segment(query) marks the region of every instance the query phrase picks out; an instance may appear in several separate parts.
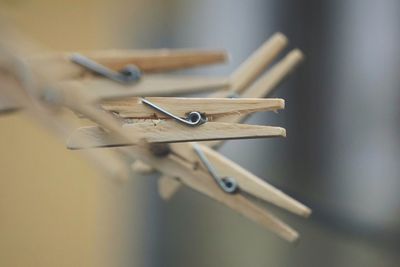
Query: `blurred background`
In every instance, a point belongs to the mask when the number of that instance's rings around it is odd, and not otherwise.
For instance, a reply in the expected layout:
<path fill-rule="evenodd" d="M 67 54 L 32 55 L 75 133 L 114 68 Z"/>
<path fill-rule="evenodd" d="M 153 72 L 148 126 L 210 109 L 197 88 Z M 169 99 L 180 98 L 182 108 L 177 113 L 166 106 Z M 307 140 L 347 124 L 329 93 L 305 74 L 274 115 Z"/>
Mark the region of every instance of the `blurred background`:
<path fill-rule="evenodd" d="M 255 49 L 273 33 L 280 31 L 289 38 L 289 50 L 298 47 L 306 54 L 306 60 L 280 87 L 274 96 L 286 98 L 286 109 L 278 114 L 256 114 L 249 122 L 283 126 L 289 131 L 286 139 L 228 141 L 221 150 L 225 155 L 312 208 L 314 212 L 308 220 L 268 207 L 300 232 L 302 239 L 295 245 L 289 244 L 259 226 L 230 210 L 187 188 L 182 190 L 168 202 L 162 201 L 157 192 L 157 176 L 149 177 L 134 175 L 127 181 L 119 181 L 101 175 L 77 153 L 66 150 L 65 146 L 44 129 L 20 114 L 0 118 L 0 266 L 399 266 L 400 230 L 400 104 L 400 1 L 391 0 L 311 1 L 281 0 L 270 1 L 254 0 L 241 1 L 127 0 L 102 1 L 88 0 L 0 0 L 1 13 L 6 15 L 23 31 L 49 47 L 58 50 L 72 50 L 111 48 L 224 48 L 232 55 L 231 64 L 193 71 L 197 73 L 221 75 L 230 73 Z"/>

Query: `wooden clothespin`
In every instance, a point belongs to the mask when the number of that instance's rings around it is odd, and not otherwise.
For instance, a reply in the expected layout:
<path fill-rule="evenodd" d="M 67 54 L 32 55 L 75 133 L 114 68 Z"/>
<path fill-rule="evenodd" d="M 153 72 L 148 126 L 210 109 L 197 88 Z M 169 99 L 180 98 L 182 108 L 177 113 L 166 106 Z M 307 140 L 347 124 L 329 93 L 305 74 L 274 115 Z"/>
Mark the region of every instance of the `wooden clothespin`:
<path fill-rule="evenodd" d="M 276 34 L 259 49 L 229 77 L 217 78 L 198 77 L 194 78 L 171 76 L 157 77 L 150 73 L 215 62 L 225 58 L 220 52 L 207 54 L 194 52 L 148 52 L 141 54 L 122 52 L 97 52 L 88 57 L 44 53 L 36 54 L 23 50 L 26 44 L 19 38 L 15 48 L 0 42 L 0 53 L 12 56 L 2 66 L 10 75 L 1 76 L 14 89 L 3 94 L 13 98 L 13 107 L 27 109 L 29 113 L 53 128 L 64 128 L 57 132 L 64 136 L 66 132 L 78 128 L 63 119 L 59 114 L 65 107 L 98 124 L 85 128 L 79 128 L 70 136 L 68 144 L 70 148 L 105 147 L 113 146 L 118 155 L 135 161 L 134 166 L 148 171 L 156 170 L 163 174 L 159 184 L 161 196 L 170 197 L 178 188 L 181 183 L 222 203 L 250 219 L 259 223 L 290 242 L 298 238 L 297 232 L 267 211 L 251 201 L 247 195 L 269 202 L 302 216 L 308 216 L 311 210 L 231 161 L 211 148 L 226 139 L 285 136 L 285 129 L 276 127 L 239 124 L 245 117 L 254 112 L 283 109 L 285 103 L 280 99 L 259 99 L 271 92 L 302 59 L 300 50 L 294 50 L 257 80 L 259 76 L 285 46 L 288 40 L 281 34 Z M 204 89 L 221 89 L 209 98 L 179 98 L 149 97 L 200 91 Z M 214 142 L 194 143 L 187 141 L 211 140 Z M 96 160 L 109 161 L 107 157 L 102 158 L 97 155 Z M 135 68 L 122 68 L 133 63 Z M 87 76 L 87 72 L 99 74 Z"/>
<path fill-rule="evenodd" d="M 68 147 L 74 149 L 96 147 L 112 147 L 134 145 L 144 141 L 150 143 L 162 143 L 179 142 L 249 138 L 260 138 L 264 137 L 285 136 L 285 129 L 278 127 L 238 124 L 238 123 L 222 122 L 224 116 L 242 115 L 258 111 L 278 110 L 284 108 L 284 101 L 280 99 L 260 99 L 194 98 L 156 97 L 142 98 L 134 97 L 127 99 L 104 102 L 100 104 L 103 110 L 113 113 L 120 118 L 123 122 L 121 131 L 137 136 L 137 143 L 128 143 L 113 133 L 96 126 L 78 128 L 71 136 L 68 141 Z"/>

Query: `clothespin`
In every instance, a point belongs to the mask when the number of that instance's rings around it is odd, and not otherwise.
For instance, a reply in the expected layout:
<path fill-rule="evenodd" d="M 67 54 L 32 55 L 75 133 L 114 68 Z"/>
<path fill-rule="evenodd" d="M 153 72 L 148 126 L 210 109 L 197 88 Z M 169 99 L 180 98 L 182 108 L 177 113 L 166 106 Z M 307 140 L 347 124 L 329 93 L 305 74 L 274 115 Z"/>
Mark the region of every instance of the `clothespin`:
<path fill-rule="evenodd" d="M 141 142 L 156 143 L 181 142 L 223 139 L 254 138 L 285 136 L 285 129 L 278 127 L 240 124 L 238 123 L 222 122 L 224 116 L 242 115 L 259 111 L 277 110 L 284 108 L 284 101 L 280 99 L 256 99 L 200 98 L 151 97 L 147 98 L 134 97 L 129 99 L 108 101 L 100 104 L 103 110 L 110 112 L 122 120 L 123 122 L 121 131 L 138 137 L 137 143 L 127 143 L 125 139 L 120 139 L 111 132 L 106 131 L 99 127 L 95 126 L 79 128 L 72 134 L 68 141 L 68 147 L 74 149 L 96 147 L 113 147 L 131 145 Z M 86 139 L 85 143 L 79 142 Z"/>
<path fill-rule="evenodd" d="M 69 146 L 75 148 L 98 146 L 119 146 L 115 150 L 119 155 L 136 161 L 135 166 L 140 166 L 148 171 L 154 169 L 161 172 L 160 191 L 165 197 L 178 189 L 180 182 L 229 207 L 248 218 L 259 223 L 289 241 L 295 241 L 298 236 L 297 232 L 280 220 L 250 200 L 248 195 L 269 202 L 302 216 L 308 216 L 312 211 L 308 208 L 226 158 L 209 147 L 217 145 L 208 141 L 203 144 L 191 143 L 169 143 L 199 140 L 221 140 L 233 138 L 249 138 L 273 136 L 284 136 L 285 130 L 278 127 L 242 125 L 238 123 L 247 115 L 257 111 L 277 110 L 283 108 L 283 99 L 257 99 L 265 94 L 269 94 L 303 57 L 297 49 L 290 53 L 266 74 L 254 81 L 281 51 L 288 41 L 282 34 L 276 34 L 228 78 L 216 79 L 198 78 L 194 80 L 177 77 L 173 78 L 175 82 L 169 83 L 163 78 L 157 82 L 149 72 L 169 70 L 178 66 L 171 63 L 156 67 L 152 66 L 125 69 L 120 72 L 122 59 L 118 58 L 113 61 L 119 68 L 108 66 L 98 58 L 94 57 L 93 61 L 80 61 L 70 55 L 66 58 L 51 57 L 47 64 L 39 64 L 44 58 L 33 56 L 24 49 L 24 43 L 16 49 L 5 45 L 5 51 L 17 55 L 8 70 L 15 75 L 19 83 L 14 84 L 11 79 L 10 86 L 24 91 L 20 94 L 11 94 L 16 102 L 15 108 L 27 108 L 30 114 L 47 123 L 50 127 L 59 126 L 65 130 L 59 131 L 63 136 L 67 130 L 77 128 L 68 123 L 57 113 L 63 108 L 67 108 L 96 123 L 99 126 L 80 129 L 70 137 Z M 176 93 L 199 91 L 213 87 L 226 90 L 217 93 L 210 99 L 200 99 L 149 97 L 164 95 L 166 89 Z M 80 75 L 75 73 L 94 72 L 105 77 Z M 219 97 L 241 96 L 246 98 L 223 99 Z M 105 156 L 96 160 L 107 161 Z M 110 75 L 125 75 L 116 78 Z M 158 62 L 170 61 L 164 58 Z"/>
<path fill-rule="evenodd" d="M 296 214 L 307 217 L 311 213 L 310 209 L 283 193 L 206 146 L 192 143 L 185 144 L 171 144 L 160 160 L 159 154 L 147 149 L 140 152 L 140 160 L 146 159 L 146 163 L 151 165 L 163 174 L 160 180 L 160 192 L 164 197 L 168 197 L 176 191 L 180 182 L 215 199 L 234 209 L 243 215 L 263 225 L 289 241 L 294 241 L 299 236 L 294 230 L 274 216 L 250 201 L 246 196 L 247 195 L 269 202 Z M 296 64 L 302 60 L 302 55 L 299 50 L 295 50 L 290 53 L 280 62 L 251 86 L 247 88 L 254 80 L 265 66 L 265 58 L 261 55 L 270 51 L 272 45 L 278 43 L 283 37 L 278 34 L 269 42 L 262 47 L 232 75 L 231 91 L 225 93 L 225 97 L 233 93 L 246 96 L 259 97 L 271 93 L 272 89 L 291 71 Z M 114 113 L 123 120 L 137 119 L 144 115 L 143 105 L 137 97 L 126 100 L 118 100 L 106 102 L 101 105 L 103 109 Z M 91 146 L 103 146 L 126 145 L 123 140 L 112 139 L 111 135 L 95 127 L 79 129 L 77 135 L 71 139 L 69 144 L 74 148 L 78 148 L 73 139 L 80 140 L 79 135 L 90 136 L 93 142 L 86 145 Z M 172 110 L 183 117 L 188 110 L 194 110 L 178 103 L 186 101 L 182 99 L 170 99 L 172 103 L 176 103 L 177 108 L 168 104 L 168 100 L 160 98 L 152 101 L 159 101 Z M 239 121 L 247 116 L 249 112 L 244 112 L 235 116 L 228 116 L 228 121 Z M 215 116 L 215 121 L 223 120 L 225 116 Z M 150 169 L 139 161 L 139 165 L 149 171 Z M 232 103 L 240 98 L 226 100 Z M 126 153 L 132 153 L 131 149 L 125 148 Z M 217 96 L 224 96 L 223 93 L 216 93 Z M 212 142 L 207 144 L 214 146 L 217 144 Z M 203 103 L 202 107 L 206 108 L 207 104 Z M 144 117 L 153 115 L 146 113 Z M 225 109 L 226 115 L 230 113 Z M 200 182 L 206 181 L 207 185 Z M 175 128 L 178 123 L 174 122 Z M 212 103 L 212 99 L 207 103 Z M 273 101 L 277 99 L 268 99 Z"/>
<path fill-rule="evenodd" d="M 31 55 L 25 59 L 27 63 L 40 69 L 39 72 L 48 74 L 44 78 L 51 77 L 53 81 L 74 81 L 76 87 L 77 79 L 81 85 L 89 90 L 94 90 L 98 98 L 110 98 L 142 95 L 140 96 L 185 94 L 197 92 L 223 89 L 228 87 L 228 82 L 225 78 L 215 77 L 211 78 L 207 77 L 201 77 L 177 75 L 151 75 L 149 74 L 165 71 L 169 71 L 206 65 L 220 63 L 226 61 L 227 57 L 226 53 L 222 51 L 188 50 L 173 50 L 161 49 L 150 51 L 151 50 L 102 51 L 86 52 L 90 57 L 82 56 L 78 57 L 79 54 L 73 53 L 51 53 L 47 52 Z M 126 66 L 137 66 L 138 70 L 145 74 L 141 79 L 134 84 L 120 84 L 91 75 L 93 79 L 88 79 L 93 71 L 87 68 L 83 68 L 77 64 L 70 64 L 74 58 L 86 59 L 88 61 L 94 62 L 109 69 L 106 71 L 117 73 Z M 0 114 L 4 112 L 6 113 L 20 109 L 12 99 L 0 101 Z"/>

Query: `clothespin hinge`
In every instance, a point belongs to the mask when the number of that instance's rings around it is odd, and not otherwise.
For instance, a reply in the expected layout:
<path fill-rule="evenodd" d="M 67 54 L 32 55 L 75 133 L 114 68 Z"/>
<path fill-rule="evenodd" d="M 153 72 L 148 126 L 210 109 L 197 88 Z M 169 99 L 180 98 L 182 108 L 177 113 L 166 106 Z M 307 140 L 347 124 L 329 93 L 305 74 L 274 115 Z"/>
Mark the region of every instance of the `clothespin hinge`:
<path fill-rule="evenodd" d="M 198 144 L 192 143 L 194 150 L 203 164 L 206 168 L 207 170 L 214 179 L 221 189 L 227 193 L 231 194 L 236 193 L 238 189 L 238 185 L 235 179 L 231 177 L 222 177 L 218 175 L 214 167 L 207 158 L 206 156 Z"/>
<path fill-rule="evenodd" d="M 89 70 L 94 73 L 105 77 L 111 80 L 124 84 L 129 84 L 138 81 L 141 77 L 141 73 L 140 69 L 136 66 L 131 64 L 126 66 L 121 70 L 117 72 L 93 60 L 89 59 L 89 58 L 78 53 L 74 53 L 70 58 L 71 61 Z"/>
<path fill-rule="evenodd" d="M 188 113 L 187 118 L 182 118 L 173 114 L 144 98 L 141 98 L 142 103 L 143 103 L 156 110 L 164 114 L 187 126 L 198 126 L 206 122 L 207 118 L 202 113 L 197 111 L 193 111 Z"/>

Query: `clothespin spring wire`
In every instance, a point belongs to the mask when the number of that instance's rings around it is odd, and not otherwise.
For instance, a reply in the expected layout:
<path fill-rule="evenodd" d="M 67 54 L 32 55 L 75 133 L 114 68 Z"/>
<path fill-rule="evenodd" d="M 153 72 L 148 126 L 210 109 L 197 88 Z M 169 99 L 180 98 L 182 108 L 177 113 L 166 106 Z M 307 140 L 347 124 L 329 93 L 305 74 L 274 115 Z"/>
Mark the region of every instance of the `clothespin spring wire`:
<path fill-rule="evenodd" d="M 204 115 L 197 111 L 193 111 L 188 114 L 187 118 L 181 118 L 160 107 L 144 98 L 141 98 L 142 103 L 143 103 L 156 110 L 168 116 L 185 125 L 190 126 L 198 126 L 206 122 L 208 120 L 207 119 Z"/>
<path fill-rule="evenodd" d="M 220 177 L 214 167 L 207 158 L 204 153 L 201 149 L 198 144 L 194 143 L 192 144 L 194 149 L 194 150 L 198 156 L 202 163 L 203 163 L 207 170 L 214 179 L 221 189 L 227 193 L 233 194 L 233 193 L 237 192 L 238 186 L 238 185 L 235 179 L 231 177 Z"/>
<path fill-rule="evenodd" d="M 134 65 L 128 65 L 118 72 L 117 72 L 82 55 L 75 52 L 70 58 L 71 61 L 97 74 L 105 77 L 111 80 L 124 84 L 129 84 L 136 81 L 140 80 L 141 74 L 139 68 Z"/>

